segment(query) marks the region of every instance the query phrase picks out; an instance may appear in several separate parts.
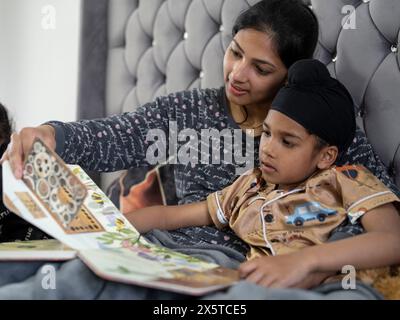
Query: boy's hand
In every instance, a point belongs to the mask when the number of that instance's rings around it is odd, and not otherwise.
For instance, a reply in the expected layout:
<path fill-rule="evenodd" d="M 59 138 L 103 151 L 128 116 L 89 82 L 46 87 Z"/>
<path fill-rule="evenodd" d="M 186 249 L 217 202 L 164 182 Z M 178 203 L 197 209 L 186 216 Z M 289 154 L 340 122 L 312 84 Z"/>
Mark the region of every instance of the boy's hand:
<path fill-rule="evenodd" d="M 240 276 L 250 282 L 267 287 L 277 287 L 284 288 L 295 287 L 302 288 L 306 282 L 307 283 L 306 279 L 311 275 L 313 271 L 311 265 L 304 256 L 300 256 L 296 253 L 290 254 L 276 256 L 267 256 L 256 258 L 241 264 L 239 267 L 239 272 Z"/>
<path fill-rule="evenodd" d="M 55 131 L 53 127 L 48 125 L 44 125 L 33 128 L 26 128 L 22 129 L 19 133 L 12 134 L 10 142 L 7 149 L 3 155 L 0 161 L 2 164 L 5 160 L 9 160 L 11 168 L 14 174 L 17 179 L 21 179 L 23 174 L 23 165 L 25 158 L 29 151 L 32 145 L 35 138 L 40 138 L 50 149 L 54 150 L 56 145 L 55 138 Z"/>

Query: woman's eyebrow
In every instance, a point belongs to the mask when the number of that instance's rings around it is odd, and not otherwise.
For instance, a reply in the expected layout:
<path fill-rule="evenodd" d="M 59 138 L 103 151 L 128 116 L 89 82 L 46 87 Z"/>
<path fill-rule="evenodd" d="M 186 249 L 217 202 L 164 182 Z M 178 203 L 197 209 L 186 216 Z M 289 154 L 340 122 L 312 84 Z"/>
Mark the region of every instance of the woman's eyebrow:
<path fill-rule="evenodd" d="M 266 64 L 275 69 L 277 67 L 271 63 L 265 60 L 254 58 L 252 60 L 257 63 L 260 64 Z M 245 52 L 239 44 L 235 39 L 232 40 L 238 48 L 240 52 L 244 54 Z"/>

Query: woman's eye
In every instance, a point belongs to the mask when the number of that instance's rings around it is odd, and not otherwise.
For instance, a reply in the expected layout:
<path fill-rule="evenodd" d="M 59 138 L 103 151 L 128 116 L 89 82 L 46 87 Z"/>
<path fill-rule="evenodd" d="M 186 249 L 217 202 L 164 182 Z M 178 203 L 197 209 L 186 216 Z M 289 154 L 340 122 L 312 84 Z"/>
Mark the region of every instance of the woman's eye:
<path fill-rule="evenodd" d="M 263 130 L 263 134 L 268 137 L 271 135 L 269 131 L 265 130 Z"/>
<path fill-rule="evenodd" d="M 255 67 L 257 72 L 261 75 L 266 75 L 270 73 L 268 70 L 265 70 L 258 66 Z"/>

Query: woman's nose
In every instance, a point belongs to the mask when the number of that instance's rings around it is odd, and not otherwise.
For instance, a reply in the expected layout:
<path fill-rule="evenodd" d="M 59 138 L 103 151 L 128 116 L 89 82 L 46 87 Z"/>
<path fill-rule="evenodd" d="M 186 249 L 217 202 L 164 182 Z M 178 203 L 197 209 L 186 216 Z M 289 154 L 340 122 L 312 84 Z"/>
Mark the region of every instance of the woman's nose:
<path fill-rule="evenodd" d="M 248 78 L 247 72 L 247 68 L 244 62 L 239 62 L 237 63 L 236 63 L 231 74 L 233 82 L 246 82 Z"/>

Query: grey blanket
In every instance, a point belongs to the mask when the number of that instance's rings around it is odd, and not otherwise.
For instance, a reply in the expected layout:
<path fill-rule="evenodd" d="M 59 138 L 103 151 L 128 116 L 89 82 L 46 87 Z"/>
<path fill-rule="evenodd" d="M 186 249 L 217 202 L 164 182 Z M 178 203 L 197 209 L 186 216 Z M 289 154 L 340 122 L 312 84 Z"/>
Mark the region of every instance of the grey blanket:
<path fill-rule="evenodd" d="M 195 299 L 190 296 L 165 291 L 118 283 L 104 280 L 98 277 L 78 259 L 62 263 L 23 262 L 0 262 L 0 299 L 91 299 L 159 299 L 168 300 Z M 275 289 L 258 286 L 247 282 L 242 281 L 225 290 L 213 293 L 201 298 L 208 300 L 218 299 L 223 300 L 245 300 L 249 299 L 262 300 L 300 299 L 304 300 L 351 299 L 382 299 L 381 295 L 372 288 L 361 283 L 357 283 L 356 289 L 348 290 L 343 290 L 340 283 L 325 284 L 312 290 L 290 289 Z M 231 268 L 236 268 L 240 262 L 244 261 L 245 257 L 234 250 L 220 245 L 205 244 L 194 246 L 186 246 L 175 243 L 166 231 L 155 230 L 150 233 L 146 234 L 146 238 L 152 242 L 212 262 Z M 53 286 L 46 286 L 46 271 L 50 268 L 54 268 L 56 278 Z"/>

